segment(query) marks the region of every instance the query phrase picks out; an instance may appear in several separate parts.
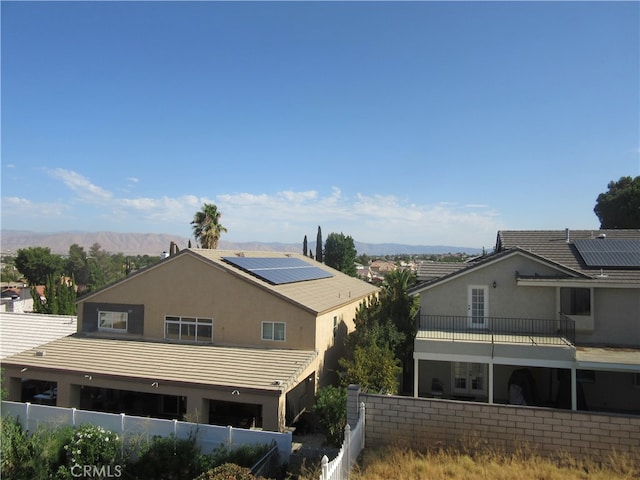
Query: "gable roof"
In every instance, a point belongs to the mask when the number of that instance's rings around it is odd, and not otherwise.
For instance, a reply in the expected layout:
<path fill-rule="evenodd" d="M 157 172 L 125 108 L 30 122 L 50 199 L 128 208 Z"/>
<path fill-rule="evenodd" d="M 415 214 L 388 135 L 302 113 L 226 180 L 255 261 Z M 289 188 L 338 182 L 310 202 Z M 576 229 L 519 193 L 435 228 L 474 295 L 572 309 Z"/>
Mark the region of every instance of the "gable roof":
<path fill-rule="evenodd" d="M 611 268 L 589 267 L 582 258 L 573 241 L 580 239 L 595 239 L 604 234 L 603 242 L 610 239 L 640 240 L 640 230 L 636 229 L 577 230 L 564 230 L 514 231 L 498 231 L 495 251 L 499 253 L 512 249 L 517 248 L 532 252 L 553 262 L 580 272 L 599 281 L 612 283 L 614 282 L 640 285 L 640 268 L 636 267 L 626 268 Z"/>
<path fill-rule="evenodd" d="M 287 301 L 295 304 L 317 315 L 330 311 L 351 303 L 368 297 L 378 292 L 379 288 L 357 278 L 351 277 L 324 264 L 308 258 L 301 254 L 276 252 L 242 252 L 229 250 L 207 249 L 198 249 L 192 248 L 182 250 L 178 253 L 152 266 L 142 270 L 116 283 L 81 298 L 77 302 L 83 302 L 100 292 L 145 273 L 151 269 L 160 268 L 168 262 L 179 262 L 185 256 L 189 255 L 209 264 L 213 268 L 227 272 L 253 285 L 263 289 Z M 274 285 L 224 260 L 225 257 L 276 258 L 297 258 L 311 266 L 319 268 L 331 274 L 331 277 Z"/>
<path fill-rule="evenodd" d="M 535 261 L 555 269 L 558 271 L 558 276 L 563 276 L 567 278 L 578 278 L 587 279 L 591 277 L 579 271 L 554 262 L 546 258 L 529 251 L 517 247 L 492 254 L 484 257 L 471 263 L 465 264 L 465 268 L 461 268 L 439 277 L 433 278 L 417 285 L 408 293 L 412 294 L 416 294 L 431 287 L 448 281 L 454 278 L 464 275 L 473 270 L 480 269 L 514 255 L 520 255 L 525 256 Z"/>

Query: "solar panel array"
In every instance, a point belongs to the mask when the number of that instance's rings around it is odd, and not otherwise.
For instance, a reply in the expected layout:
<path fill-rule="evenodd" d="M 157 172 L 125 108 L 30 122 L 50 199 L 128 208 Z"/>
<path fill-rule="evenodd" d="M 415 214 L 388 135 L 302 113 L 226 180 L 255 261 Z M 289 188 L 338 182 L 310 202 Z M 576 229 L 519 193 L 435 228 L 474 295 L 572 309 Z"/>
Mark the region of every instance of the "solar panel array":
<path fill-rule="evenodd" d="M 640 267 L 640 239 L 580 239 L 573 242 L 587 266 L 594 267 L 612 267 L 629 268 Z"/>
<path fill-rule="evenodd" d="M 233 265 L 244 271 L 264 280 L 274 285 L 277 285 L 332 277 L 333 275 L 325 270 L 316 266 L 312 265 L 301 259 L 292 257 L 222 257 L 224 261 Z"/>

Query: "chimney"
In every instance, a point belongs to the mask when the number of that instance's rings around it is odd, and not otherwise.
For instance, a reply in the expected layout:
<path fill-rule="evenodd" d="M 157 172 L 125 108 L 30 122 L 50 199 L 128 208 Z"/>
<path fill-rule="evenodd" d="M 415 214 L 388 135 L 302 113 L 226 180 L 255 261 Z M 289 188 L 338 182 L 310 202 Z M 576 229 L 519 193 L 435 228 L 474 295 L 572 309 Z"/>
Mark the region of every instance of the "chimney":
<path fill-rule="evenodd" d="M 570 232 L 569 228 L 566 228 L 565 231 L 565 239 L 566 243 L 570 243 Z"/>

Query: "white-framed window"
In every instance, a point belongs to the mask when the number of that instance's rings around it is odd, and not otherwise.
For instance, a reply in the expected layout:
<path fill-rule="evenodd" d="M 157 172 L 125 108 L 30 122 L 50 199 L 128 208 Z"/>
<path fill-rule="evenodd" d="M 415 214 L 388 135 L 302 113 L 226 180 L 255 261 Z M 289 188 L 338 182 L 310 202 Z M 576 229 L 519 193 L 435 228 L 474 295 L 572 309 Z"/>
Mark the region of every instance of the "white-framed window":
<path fill-rule="evenodd" d="M 285 322 L 262 322 L 262 340 L 281 341 L 285 341 Z"/>
<path fill-rule="evenodd" d="M 452 392 L 465 395 L 486 395 L 487 389 L 486 378 L 487 380 L 487 365 L 475 363 L 457 362 L 453 362 L 452 367 Z"/>
<path fill-rule="evenodd" d="M 165 339 L 197 343 L 212 343 L 213 327 L 213 320 L 209 318 L 170 316 L 165 316 L 164 335 Z"/>
<path fill-rule="evenodd" d="M 106 331 L 126 333 L 128 326 L 128 312 L 100 311 L 98 311 L 98 327 L 99 331 Z"/>

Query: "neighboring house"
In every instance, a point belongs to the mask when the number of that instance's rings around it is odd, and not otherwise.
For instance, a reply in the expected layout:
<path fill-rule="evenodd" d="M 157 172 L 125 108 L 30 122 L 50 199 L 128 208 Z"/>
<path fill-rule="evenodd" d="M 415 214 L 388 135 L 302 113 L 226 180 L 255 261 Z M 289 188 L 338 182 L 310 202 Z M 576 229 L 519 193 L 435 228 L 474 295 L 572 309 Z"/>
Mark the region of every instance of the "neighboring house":
<path fill-rule="evenodd" d="M 0 312 L 9 312 L 18 313 L 33 312 L 34 307 L 31 292 L 31 288 L 25 284 L 19 283 L 21 284 L 9 284 L 3 287 L 1 294 Z M 44 292 L 44 286 L 37 286 L 36 289 L 38 295 L 42 296 Z"/>
<path fill-rule="evenodd" d="M 395 263 L 383 260 L 376 260 L 371 263 L 370 268 L 375 275 L 379 275 L 383 277 L 388 273 L 395 270 L 397 268 Z"/>
<path fill-rule="evenodd" d="M 360 302 L 377 293 L 377 288 L 301 255 L 270 252 L 243 252 L 197 249 L 185 249 L 116 283 L 78 299 L 78 334 L 40 347 L 8 358 L 4 363 L 11 399 L 27 401 L 19 387 L 27 367 L 29 377 L 57 383 L 57 405 L 62 406 L 172 418 L 186 417 L 205 423 L 283 430 L 303 411 L 313 405 L 317 387 L 330 381 L 342 352 L 344 336 L 354 328 L 353 319 Z"/>
<path fill-rule="evenodd" d="M 573 409 L 640 413 L 640 230 L 564 231 L 499 231 L 494 253 L 453 271 L 428 273 L 428 265 L 422 265 L 418 275 L 430 279 L 416 286 L 411 293 L 419 295 L 421 305 L 419 330 L 415 340 L 415 396 L 441 396 L 490 402 L 552 406 Z"/>
<path fill-rule="evenodd" d="M 0 360 L 4 369 L 4 362 L 6 358 L 24 351 L 38 352 L 37 348 L 52 341 L 57 340 L 76 333 L 77 329 L 77 318 L 73 316 L 15 313 L 1 312 L 0 317 Z M 20 372 L 22 376 L 20 383 L 20 389 L 29 400 L 38 403 L 55 404 L 57 392 L 49 381 L 30 379 L 28 367 L 22 367 L 26 369 Z"/>
<path fill-rule="evenodd" d="M 425 282 L 433 280 L 469 267 L 469 263 L 459 262 L 446 262 L 426 261 L 427 260 L 419 262 L 416 273 L 418 282 Z"/>
<path fill-rule="evenodd" d="M 0 360 L 16 354 L 73 334 L 77 332 L 77 318 L 73 316 L 17 313 L 8 313 L 2 312 L 0 316 Z"/>

